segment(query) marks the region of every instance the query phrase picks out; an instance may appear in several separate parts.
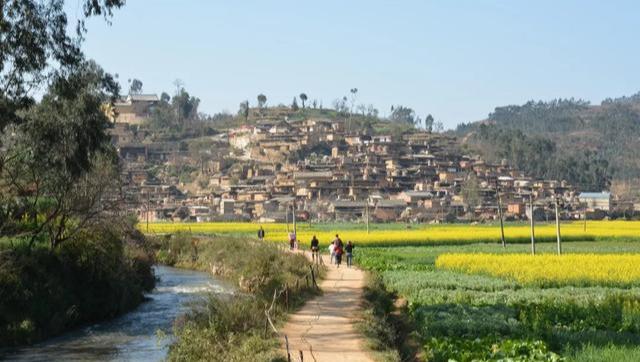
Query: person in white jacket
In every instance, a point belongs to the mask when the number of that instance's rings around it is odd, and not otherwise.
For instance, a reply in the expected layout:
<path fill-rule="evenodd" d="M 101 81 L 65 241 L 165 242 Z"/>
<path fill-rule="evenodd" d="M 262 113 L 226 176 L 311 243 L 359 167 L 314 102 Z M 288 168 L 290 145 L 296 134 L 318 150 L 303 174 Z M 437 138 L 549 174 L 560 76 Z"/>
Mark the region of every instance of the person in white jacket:
<path fill-rule="evenodd" d="M 335 255 L 334 249 L 335 247 L 334 242 L 330 243 L 328 249 L 329 249 L 330 257 L 330 263 L 332 264 L 334 263 Z"/>

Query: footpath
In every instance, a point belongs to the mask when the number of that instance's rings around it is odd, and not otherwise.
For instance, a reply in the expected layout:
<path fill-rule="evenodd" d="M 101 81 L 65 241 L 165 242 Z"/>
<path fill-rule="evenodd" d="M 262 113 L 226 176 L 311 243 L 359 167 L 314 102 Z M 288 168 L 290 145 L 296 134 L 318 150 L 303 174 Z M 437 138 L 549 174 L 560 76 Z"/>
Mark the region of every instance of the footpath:
<path fill-rule="evenodd" d="M 327 265 L 327 273 L 325 279 L 318 285 L 324 293 L 310 300 L 297 312 L 291 315 L 289 321 L 280 332 L 282 336 L 287 336 L 289 344 L 289 350 L 292 361 L 300 361 L 300 350 L 304 361 L 327 362 L 347 361 L 352 362 L 368 362 L 373 361 L 365 351 L 365 342 L 363 338 L 356 330 L 355 325 L 361 306 L 361 300 L 365 283 L 365 273 L 361 270 L 354 267 L 348 269 L 344 262 L 339 268 L 332 264 Z M 283 348 L 286 354 L 286 348 L 283 337 Z M 325 255 L 324 260 L 329 258 Z"/>

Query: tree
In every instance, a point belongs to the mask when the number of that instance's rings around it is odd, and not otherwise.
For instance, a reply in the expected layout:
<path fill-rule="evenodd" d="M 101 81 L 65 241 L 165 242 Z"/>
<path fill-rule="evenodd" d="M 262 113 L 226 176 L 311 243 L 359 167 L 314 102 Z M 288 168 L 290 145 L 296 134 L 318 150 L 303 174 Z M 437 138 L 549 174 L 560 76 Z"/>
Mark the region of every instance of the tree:
<path fill-rule="evenodd" d="M 261 109 L 263 109 L 267 101 L 267 97 L 263 94 L 262 93 L 257 96 L 258 106 Z"/>
<path fill-rule="evenodd" d="M 56 75 L 68 74 L 84 63 L 84 56 L 80 48 L 86 30 L 85 19 L 92 16 L 101 15 L 108 19 L 113 15 L 112 11 L 124 5 L 125 0 L 80 0 L 77 5 L 82 5 L 82 15 L 77 18 L 75 37 L 67 31 L 68 23 L 63 0 L 39 1 L 31 0 L 0 1 L 0 30 L 0 112 L 0 133 L 8 125 L 22 122 L 21 111 L 32 106 L 35 102 L 31 94 Z"/>
<path fill-rule="evenodd" d="M 297 103 L 297 98 L 294 96 L 291 107 L 293 111 L 297 111 L 299 108 L 298 104 Z"/>
<path fill-rule="evenodd" d="M 198 112 L 198 108 L 200 101 L 198 98 L 189 95 L 189 94 L 183 87 L 178 94 L 172 98 L 172 104 L 175 111 L 178 117 L 178 122 L 181 123 L 186 120 L 193 120 L 197 118 Z"/>
<path fill-rule="evenodd" d="M 248 119 L 249 113 L 249 102 L 248 100 L 244 100 L 246 101 L 240 103 L 239 108 L 238 115 L 239 115 L 245 118 L 245 123 Z"/>
<path fill-rule="evenodd" d="M 357 88 L 352 88 L 350 89 L 351 97 L 351 104 L 350 113 L 353 114 L 353 112 L 356 100 L 356 97 L 358 90 Z"/>
<path fill-rule="evenodd" d="M 391 111 L 390 120 L 394 122 L 411 124 L 412 126 L 415 122 L 415 114 L 414 110 L 408 107 L 405 107 L 401 105 L 395 106 L 397 107 L 392 106 Z"/>
<path fill-rule="evenodd" d="M 168 93 L 164 92 L 163 91 L 160 97 L 160 101 L 163 103 L 169 103 L 171 98 Z"/>
<path fill-rule="evenodd" d="M 110 122 L 101 107 L 105 99 L 113 98 L 117 94 L 118 84 L 93 62 L 85 62 L 69 75 L 59 74 L 53 78 L 49 89 L 40 102 L 24 112 L 22 123 L 9 126 L 9 132 L 0 132 L 0 142 L 7 147 L 0 150 L 0 187 L 3 191 L 0 201 L 3 208 L 18 204 L 28 215 L 32 215 L 28 230 L 31 246 L 35 241 L 48 238 L 50 245 L 54 248 L 99 215 L 104 208 L 104 192 L 118 180 L 117 172 L 106 177 L 104 172 L 115 169 L 116 157 L 107 132 Z M 1 232 L 5 225 L 0 225 Z"/>
<path fill-rule="evenodd" d="M 365 116 L 366 112 L 366 106 L 363 104 L 361 104 L 357 106 L 357 111 L 360 112 L 363 117 Z"/>
<path fill-rule="evenodd" d="M 345 95 L 344 97 L 333 100 L 333 106 L 335 110 L 339 113 L 343 115 L 348 115 L 349 109 L 347 105 L 347 99 Z"/>
<path fill-rule="evenodd" d="M 129 82 L 130 86 L 129 90 L 129 94 L 139 94 L 142 92 L 143 84 L 141 80 L 135 79 L 131 80 L 130 78 Z"/>
<path fill-rule="evenodd" d="M 177 126 L 176 115 L 171 104 L 166 101 L 164 101 L 161 96 L 161 101 L 154 107 L 151 113 L 150 121 L 150 125 L 153 129 L 158 130 L 174 130 Z"/>
<path fill-rule="evenodd" d="M 434 119 L 432 115 L 430 114 L 428 114 L 426 118 L 424 120 L 425 130 L 429 132 L 432 132 L 434 123 Z"/>
<path fill-rule="evenodd" d="M 306 102 L 308 98 L 306 94 L 305 93 L 301 93 L 299 96 L 302 102 L 302 107 L 304 110 L 305 106 L 305 102 Z"/>
<path fill-rule="evenodd" d="M 183 88 L 184 88 L 185 84 L 181 79 L 175 79 L 173 82 L 173 84 L 175 88 L 174 96 L 179 94 Z"/>
<path fill-rule="evenodd" d="M 378 118 L 379 114 L 379 111 L 372 105 L 374 104 L 369 104 L 367 107 L 367 116 L 373 118 Z"/>
<path fill-rule="evenodd" d="M 444 131 L 444 126 L 442 122 L 440 121 L 435 121 L 433 125 L 433 131 L 437 133 L 440 133 Z"/>

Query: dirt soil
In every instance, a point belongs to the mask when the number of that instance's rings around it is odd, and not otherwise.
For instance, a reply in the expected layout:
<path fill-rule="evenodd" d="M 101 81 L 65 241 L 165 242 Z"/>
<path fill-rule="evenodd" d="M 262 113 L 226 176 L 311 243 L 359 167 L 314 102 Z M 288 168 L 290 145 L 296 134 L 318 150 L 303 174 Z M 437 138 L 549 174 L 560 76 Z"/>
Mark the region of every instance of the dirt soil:
<path fill-rule="evenodd" d="M 325 361 L 332 362 L 345 361 L 358 362 L 373 361 L 366 351 L 364 338 L 356 331 L 355 326 L 361 306 L 361 302 L 365 280 L 365 273 L 361 270 L 354 267 L 348 269 L 344 263 L 338 268 L 333 265 L 328 265 L 326 277 L 319 285 L 323 294 L 309 301 L 297 312 L 291 315 L 288 322 L 281 331 L 283 347 L 286 354 L 286 348 L 284 344 L 284 334 L 288 339 L 292 361 L 300 361 L 300 351 L 302 351 L 304 361 Z M 329 257 L 325 255 L 323 260 L 327 261 Z"/>

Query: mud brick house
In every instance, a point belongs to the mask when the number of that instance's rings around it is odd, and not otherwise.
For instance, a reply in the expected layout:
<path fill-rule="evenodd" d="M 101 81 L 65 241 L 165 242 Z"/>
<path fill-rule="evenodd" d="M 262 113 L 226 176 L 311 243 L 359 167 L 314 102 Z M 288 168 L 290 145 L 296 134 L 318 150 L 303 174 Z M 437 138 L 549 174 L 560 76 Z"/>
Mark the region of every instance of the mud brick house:
<path fill-rule="evenodd" d="M 399 219 L 401 214 L 407 208 L 407 204 L 402 200 L 383 200 L 376 201 L 373 214 L 373 218 L 379 221 L 386 222 L 395 221 Z"/>
<path fill-rule="evenodd" d="M 116 116 L 114 120 L 115 123 L 125 123 L 133 125 L 139 125 L 147 121 L 150 117 L 154 107 L 156 106 L 159 100 L 156 94 L 140 94 L 138 95 L 130 95 L 126 98 L 115 103 L 114 106 L 116 112 Z"/>
<path fill-rule="evenodd" d="M 335 220 L 349 221 L 353 221 L 358 219 L 362 219 L 366 209 L 366 201 L 357 201 L 335 200 L 330 204 L 329 208 L 329 212 L 333 214 Z"/>

